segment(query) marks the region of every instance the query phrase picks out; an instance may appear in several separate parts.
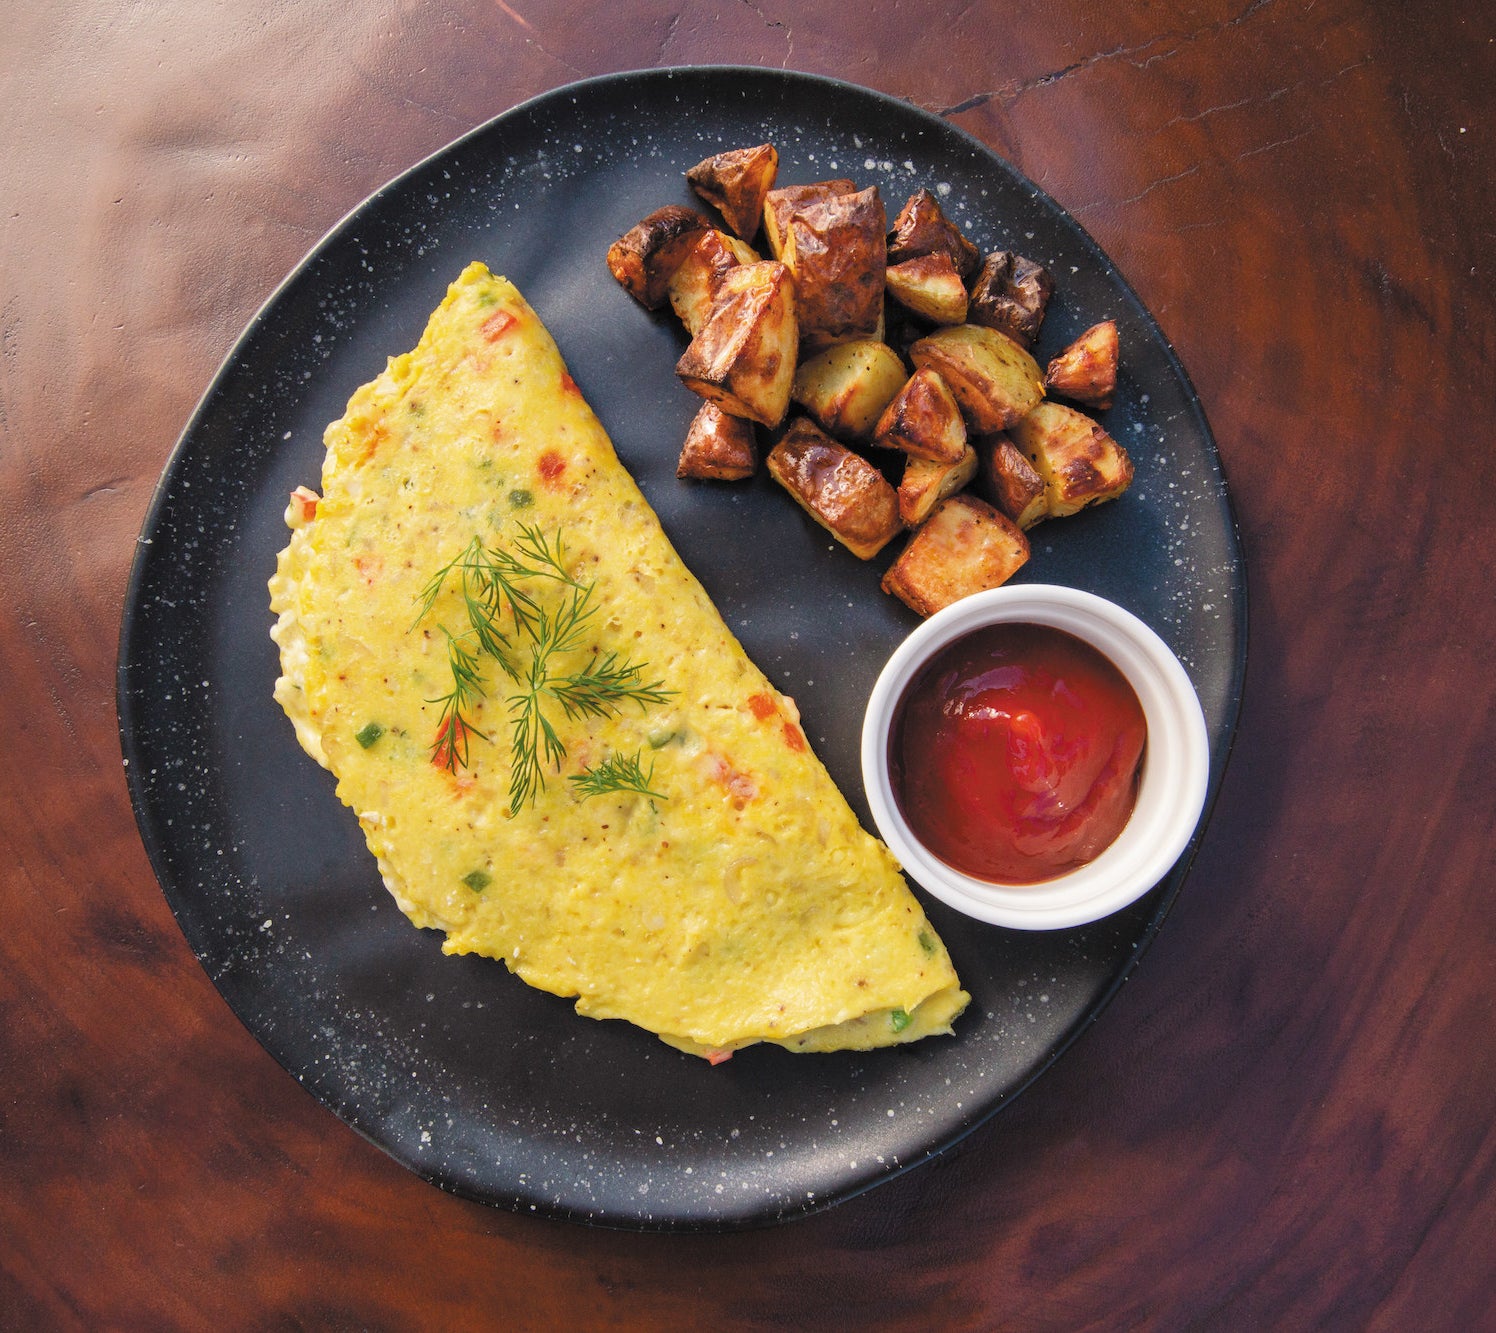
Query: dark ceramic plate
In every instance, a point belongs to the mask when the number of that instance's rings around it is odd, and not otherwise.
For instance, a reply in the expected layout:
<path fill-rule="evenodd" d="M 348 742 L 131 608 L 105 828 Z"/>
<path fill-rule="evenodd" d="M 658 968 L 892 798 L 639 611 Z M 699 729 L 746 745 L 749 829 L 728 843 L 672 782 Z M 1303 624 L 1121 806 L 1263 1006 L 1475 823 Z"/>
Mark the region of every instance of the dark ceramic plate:
<path fill-rule="evenodd" d="M 248 328 L 211 386 L 170 460 L 144 526 L 123 621 L 118 686 L 123 751 L 142 838 L 181 928 L 229 1004 L 268 1050 L 329 1109 L 416 1173 L 446 1189 L 500 1206 L 603 1224 L 653 1229 L 718 1229 L 770 1223 L 825 1208 L 928 1158 L 983 1122 L 1056 1058 L 1120 985 L 1182 884 L 1189 856 L 1139 905 L 1098 925 L 1046 934 L 1007 932 L 930 908 L 974 1000 L 953 1037 L 880 1053 L 798 1057 L 760 1046 L 715 1069 L 621 1023 L 593 1023 L 482 958 L 442 956 L 438 934 L 412 929 L 394 906 L 330 777 L 302 753 L 270 693 L 277 670 L 266 597 L 290 489 L 319 482 L 323 427 L 390 355 L 411 347 L 451 279 L 475 257 L 513 278 L 553 331 L 573 373 L 680 550 L 756 661 L 799 703 L 810 739 L 867 824 L 858 760 L 860 716 L 878 669 L 915 619 L 877 587 L 887 557 L 865 565 L 829 542 L 771 482 L 699 486 L 674 479 L 676 452 L 696 403 L 672 375 L 684 338 L 671 318 L 648 315 L 614 284 L 602 260 L 609 243 L 659 204 L 690 201 L 682 172 L 713 151 L 769 140 L 779 146 L 783 184 L 843 175 L 880 187 L 892 214 L 914 188 L 928 185 L 980 248 L 1013 247 L 1049 266 L 1059 284 L 1037 350 L 1041 363 L 1094 320 L 1116 318 L 1124 354 L 1119 398 L 1104 421 L 1134 454 L 1137 482 L 1123 501 L 1035 530 L 1034 557 L 1019 578 L 1085 587 L 1130 607 L 1168 639 L 1193 675 L 1211 728 L 1214 795 L 1235 725 L 1244 663 L 1245 599 L 1241 555 L 1219 462 L 1195 394 L 1157 326 L 1103 254 L 1056 204 L 980 144 L 932 116 L 867 90 L 792 73 L 715 68 L 621 74 L 559 89 L 502 115 L 411 170 L 363 204 L 311 253 Z"/>

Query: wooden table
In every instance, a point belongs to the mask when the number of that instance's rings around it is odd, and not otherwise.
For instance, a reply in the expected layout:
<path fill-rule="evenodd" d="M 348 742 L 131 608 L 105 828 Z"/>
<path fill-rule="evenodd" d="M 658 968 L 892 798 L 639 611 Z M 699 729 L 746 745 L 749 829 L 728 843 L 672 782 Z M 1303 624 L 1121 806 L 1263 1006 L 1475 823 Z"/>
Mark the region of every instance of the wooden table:
<path fill-rule="evenodd" d="M 917 0 L 866 18 L 836 4 L 484 3 L 289 6 L 53 2 L 12 15 L 2 57 L 10 128 L 0 166 L 0 513 L 6 764 L 0 786 L 4 924 L 0 976 L 0 1325 L 7 1327 L 1300 1327 L 1469 1328 L 1496 1324 L 1493 829 L 1493 521 L 1496 24 L 1488 8 L 1445 0 L 1417 12 L 1356 0 L 948 7 Z M 1217 808 L 1187 887 L 1135 978 L 1055 1069 L 979 1132 L 936 1161 L 829 1212 L 777 1229 L 722 1236 L 638 1236 L 515 1216 L 440 1194 L 347 1130 L 278 1067 L 226 1008 L 179 933 L 137 837 L 121 767 L 114 706 L 115 646 L 135 537 L 171 445 L 240 328 L 324 229 L 398 171 L 488 117 L 568 80 L 615 70 L 697 62 L 782 66 L 851 79 L 934 111 L 992 146 L 1075 214 L 1151 306 L 1195 381 L 1217 436 L 1247 551 L 1252 627 L 1240 732 Z"/>

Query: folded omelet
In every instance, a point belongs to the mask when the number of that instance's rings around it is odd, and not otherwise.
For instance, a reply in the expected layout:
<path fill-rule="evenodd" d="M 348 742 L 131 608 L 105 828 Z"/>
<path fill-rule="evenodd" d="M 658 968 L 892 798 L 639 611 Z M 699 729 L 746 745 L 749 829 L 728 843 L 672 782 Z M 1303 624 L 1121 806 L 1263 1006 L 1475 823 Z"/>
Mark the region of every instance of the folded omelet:
<path fill-rule="evenodd" d="M 553 340 L 514 286 L 475 262 L 452 285 L 415 348 L 354 394 L 345 415 L 327 429 L 321 493 L 298 491 L 286 516 L 293 533 L 269 587 L 283 672 L 274 690 L 306 751 L 336 775 L 338 796 L 355 811 L 388 889 L 413 923 L 446 932 L 445 951 L 498 958 L 531 986 L 572 998 L 585 1016 L 629 1020 L 684 1050 L 716 1059 L 758 1041 L 803 1051 L 877 1047 L 946 1032 L 967 1001 L 946 951 L 884 845 L 866 833 L 808 745 L 793 704 L 755 667 L 676 552 L 568 373 Z"/>

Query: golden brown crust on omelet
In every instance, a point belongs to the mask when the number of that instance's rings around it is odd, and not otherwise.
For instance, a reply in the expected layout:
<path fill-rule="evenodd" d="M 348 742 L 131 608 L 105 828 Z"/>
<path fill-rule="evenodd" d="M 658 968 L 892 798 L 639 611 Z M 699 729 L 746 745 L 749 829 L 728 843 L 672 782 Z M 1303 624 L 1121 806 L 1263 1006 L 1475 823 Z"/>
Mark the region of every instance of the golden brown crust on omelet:
<path fill-rule="evenodd" d="M 355 393 L 344 416 L 328 428 L 321 495 L 310 518 L 301 510 L 271 586 L 283 675 L 276 688 L 304 746 L 336 775 L 338 796 L 355 810 L 390 891 L 415 923 L 444 930 L 447 951 L 496 957 L 531 985 L 576 999 L 580 1014 L 629 1020 L 696 1054 L 715 1055 L 761 1040 L 807 1050 L 894 1044 L 948 1028 L 966 1001 L 947 954 L 887 850 L 863 830 L 809 746 L 793 706 L 752 663 L 669 543 L 535 314 L 511 284 L 473 263 L 452 286 L 416 347 Z M 475 537 L 501 545 L 525 524 L 561 536 L 571 577 L 595 585 L 596 613 L 560 672 L 613 653 L 646 665 L 669 693 L 663 701 L 602 717 L 557 720 L 568 768 L 637 753 L 651 765 L 650 797 L 630 791 L 587 798 L 553 771 L 536 799 L 511 815 L 508 687 L 495 668 L 472 718 L 470 762 L 451 771 L 432 762 L 441 694 L 450 687 L 443 633 L 462 616 L 460 593 L 447 586 L 422 619 L 418 597 L 434 573 Z"/>

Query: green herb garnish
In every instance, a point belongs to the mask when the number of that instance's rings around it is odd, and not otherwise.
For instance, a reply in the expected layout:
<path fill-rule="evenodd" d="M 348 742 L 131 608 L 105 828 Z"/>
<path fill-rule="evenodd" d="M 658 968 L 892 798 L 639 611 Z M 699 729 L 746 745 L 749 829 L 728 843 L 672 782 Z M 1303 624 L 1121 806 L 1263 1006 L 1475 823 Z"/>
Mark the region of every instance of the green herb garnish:
<path fill-rule="evenodd" d="M 481 893 L 491 883 L 491 876 L 485 871 L 481 869 L 476 869 L 462 877 L 462 882 L 471 890 L 476 893 Z"/>
<path fill-rule="evenodd" d="M 533 494 L 527 489 L 513 489 L 508 494 L 508 500 L 511 507 L 517 509 L 528 508 L 533 502 Z"/>
<path fill-rule="evenodd" d="M 427 702 L 443 705 L 432 753 L 433 762 L 453 773 L 469 765 L 469 737 L 489 738 L 473 726 L 470 714 L 486 694 L 481 672 L 485 659 L 493 659 L 515 687 L 504 697 L 510 722 L 511 775 L 508 813 L 515 815 L 544 789 L 546 769 L 558 770 L 567 753 L 547 709 L 555 705 L 569 719 L 616 716 L 630 701 L 643 709 L 672 697 L 659 681 L 645 681 L 644 666 L 595 650 L 586 668 L 565 674 L 554 672 L 557 657 L 581 650 L 594 612 L 594 584 L 578 582 L 567 571 L 560 532 L 550 539 L 537 527 L 521 524 L 511 549 L 487 545 L 476 536 L 459 555 L 435 573 L 417 597 L 419 608 L 414 627 L 430 614 L 444 589 L 455 578 L 462 596 L 465 625 L 455 633 L 444 625 L 452 690 Z M 547 581 L 561 596 L 542 591 Z"/>
<path fill-rule="evenodd" d="M 378 722 L 370 721 L 355 733 L 355 739 L 362 749 L 370 749 L 384 734 L 385 728 Z"/>
<path fill-rule="evenodd" d="M 936 952 L 936 943 L 932 934 L 926 929 L 921 928 L 918 934 L 917 939 L 921 948 L 927 956 L 933 956 Z"/>
<path fill-rule="evenodd" d="M 896 1033 L 901 1032 L 907 1028 L 911 1021 L 911 1015 L 902 1008 L 896 1008 L 890 1012 L 889 1019 L 891 1030 Z"/>
<path fill-rule="evenodd" d="M 632 792 L 654 799 L 667 799 L 664 794 L 650 788 L 654 766 L 652 761 L 647 772 L 641 765 L 641 751 L 631 755 L 615 755 L 596 765 L 585 767 L 580 773 L 569 778 L 575 789 L 584 799 L 611 793 Z"/>

